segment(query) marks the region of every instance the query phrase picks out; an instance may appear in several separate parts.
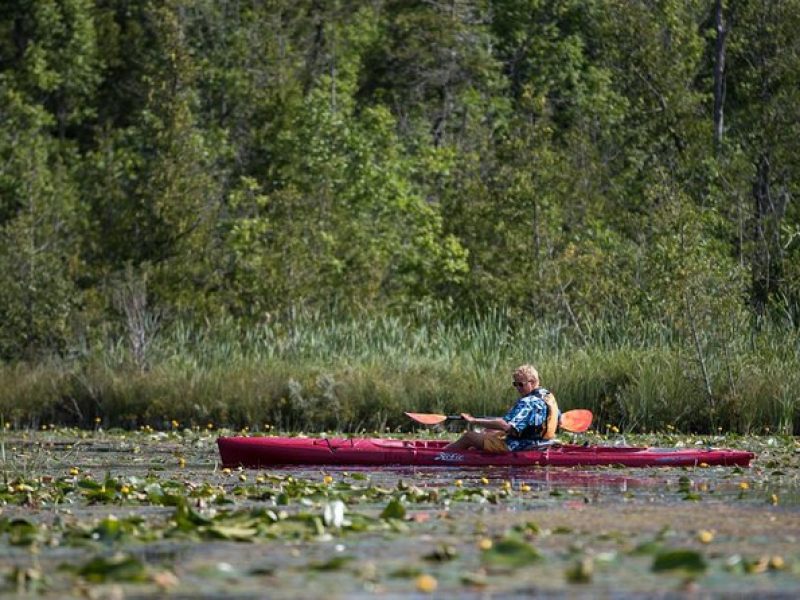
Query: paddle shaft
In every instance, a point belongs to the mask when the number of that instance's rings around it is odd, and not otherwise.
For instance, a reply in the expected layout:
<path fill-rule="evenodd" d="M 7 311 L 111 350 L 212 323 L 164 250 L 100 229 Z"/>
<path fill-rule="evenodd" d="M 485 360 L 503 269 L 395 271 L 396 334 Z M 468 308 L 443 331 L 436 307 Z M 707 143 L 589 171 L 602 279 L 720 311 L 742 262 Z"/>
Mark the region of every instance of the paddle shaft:
<path fill-rule="evenodd" d="M 576 433 L 585 431 L 586 430 L 581 428 L 575 429 L 572 428 L 569 423 L 565 423 L 560 420 L 558 427 L 563 430 Z M 464 418 L 460 415 L 446 415 L 446 421 L 464 420 Z M 480 416 L 474 418 L 478 419 L 497 419 L 500 417 L 494 416 Z M 563 415 L 564 413 L 560 413 Z"/>
<path fill-rule="evenodd" d="M 593 417 L 590 411 L 583 409 L 574 409 L 561 413 L 559 423 L 559 427 L 567 431 L 574 432 L 583 432 L 587 430 L 591 424 Z M 463 420 L 462 415 L 446 415 L 423 413 L 412 413 L 408 412 L 405 414 L 412 419 L 422 424 L 429 425 L 434 425 L 453 420 Z M 477 417 L 485 419 L 496 419 L 499 417 Z"/>

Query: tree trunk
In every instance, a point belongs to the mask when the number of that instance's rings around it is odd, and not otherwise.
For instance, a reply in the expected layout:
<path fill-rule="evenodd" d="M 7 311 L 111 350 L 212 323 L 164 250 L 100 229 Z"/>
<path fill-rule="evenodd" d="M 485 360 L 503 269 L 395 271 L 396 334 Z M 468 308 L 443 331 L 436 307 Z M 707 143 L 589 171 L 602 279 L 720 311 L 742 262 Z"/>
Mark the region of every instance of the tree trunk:
<path fill-rule="evenodd" d="M 713 112 L 714 126 L 714 140 L 715 148 L 719 151 L 722 141 L 724 129 L 725 72 L 726 39 L 728 32 L 724 19 L 723 10 L 723 0 L 715 0 L 715 21 L 716 37 L 714 60 L 714 108 Z"/>
<path fill-rule="evenodd" d="M 752 241 L 753 245 L 753 252 L 751 272 L 751 302 L 755 315 L 759 319 L 764 316 L 771 288 L 773 284 L 770 277 L 772 259 L 770 249 L 770 242 L 767 223 L 771 203 L 769 198 L 770 192 L 769 182 L 770 164 L 768 156 L 761 154 L 756 169 L 756 175 L 753 187 L 753 196 L 754 204 Z"/>

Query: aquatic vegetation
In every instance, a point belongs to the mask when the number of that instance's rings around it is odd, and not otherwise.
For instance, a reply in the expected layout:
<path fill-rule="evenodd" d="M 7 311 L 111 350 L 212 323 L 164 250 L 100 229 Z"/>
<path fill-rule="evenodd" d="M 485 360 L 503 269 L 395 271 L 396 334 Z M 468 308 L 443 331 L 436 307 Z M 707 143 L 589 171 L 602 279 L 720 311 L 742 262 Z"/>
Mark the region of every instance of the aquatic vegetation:
<path fill-rule="evenodd" d="M 694 360 L 687 361 L 684 339 L 672 332 L 615 324 L 598 324 L 584 340 L 569 339 L 558 324 L 494 314 L 480 319 L 430 323 L 409 317 L 326 318 L 322 315 L 299 316 L 292 324 L 273 322 L 241 329 L 229 321 L 194 330 L 181 323 L 164 329 L 151 349 L 152 367 L 144 371 L 137 368 L 123 345 L 111 341 L 94 349 L 39 364 L 0 364 L 0 427 L 39 428 L 74 423 L 93 430 L 120 427 L 148 432 L 204 429 L 209 432 L 227 428 L 265 433 L 280 429 L 298 431 L 407 431 L 413 426 L 402 416 L 405 410 L 499 414 L 515 399 L 508 385 L 508 370 L 521 362 L 535 360 L 562 409 L 585 408 L 594 411 L 596 430 L 607 434 L 689 431 L 791 434 L 800 431 L 796 390 L 800 385 L 800 357 L 796 331 L 765 331 L 758 334 L 736 334 L 708 347 L 707 384 L 694 372 Z"/>
<path fill-rule="evenodd" d="M 37 594 L 70 586 L 124 585 L 140 596 L 171 590 L 191 592 L 198 583 L 221 592 L 232 582 L 246 590 L 257 590 L 267 579 L 276 591 L 292 589 L 299 577 L 321 591 L 335 584 L 337 590 L 456 594 L 471 588 L 500 593 L 520 593 L 534 585 L 553 590 L 576 584 L 590 590 L 613 579 L 615 588 L 633 593 L 680 585 L 686 581 L 707 590 L 797 589 L 800 584 L 800 514 L 800 453 L 794 438 L 679 435 L 673 432 L 641 437 L 626 436 L 626 441 L 678 447 L 712 443 L 747 448 L 759 453 L 752 469 L 697 467 L 670 470 L 601 468 L 589 469 L 501 469 L 452 471 L 447 469 L 278 469 L 255 471 L 217 468 L 213 434 L 204 428 L 186 431 L 84 432 L 49 427 L 46 431 L 5 433 L 6 458 L 0 480 L 0 549 L 6 566 L 0 567 L 0 591 Z M 612 432 L 587 436 L 594 443 L 614 444 L 621 436 Z"/>

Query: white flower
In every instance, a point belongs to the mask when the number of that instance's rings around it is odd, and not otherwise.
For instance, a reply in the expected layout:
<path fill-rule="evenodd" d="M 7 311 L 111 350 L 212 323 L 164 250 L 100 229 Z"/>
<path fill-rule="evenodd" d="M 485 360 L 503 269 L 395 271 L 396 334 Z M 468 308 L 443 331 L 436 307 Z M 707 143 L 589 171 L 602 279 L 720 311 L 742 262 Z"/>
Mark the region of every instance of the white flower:
<path fill-rule="evenodd" d="M 325 505 L 323 513 L 323 519 L 325 526 L 329 527 L 340 528 L 344 524 L 345 504 L 340 500 L 335 500 Z"/>

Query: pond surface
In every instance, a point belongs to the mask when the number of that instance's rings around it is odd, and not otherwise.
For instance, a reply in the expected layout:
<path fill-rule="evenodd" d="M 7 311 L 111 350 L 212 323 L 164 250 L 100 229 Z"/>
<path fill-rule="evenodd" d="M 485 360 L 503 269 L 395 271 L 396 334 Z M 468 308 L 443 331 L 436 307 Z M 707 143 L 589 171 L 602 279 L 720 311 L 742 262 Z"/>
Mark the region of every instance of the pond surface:
<path fill-rule="evenodd" d="M 614 596 L 751 595 L 789 598 L 800 596 L 800 445 L 795 438 L 714 438 L 713 445 L 750 449 L 758 454 L 751 468 L 511 468 L 463 469 L 439 468 L 291 468 L 243 471 L 219 469 L 214 433 L 196 431 L 113 433 L 62 431 L 6 432 L 0 441 L 3 476 L 0 495 L 0 593 L 105 597 L 303 597 L 501 597 L 537 594 L 574 597 Z M 628 438 L 630 444 L 674 447 L 710 441 L 672 435 Z M 589 436 L 591 443 L 614 443 L 601 436 Z"/>

